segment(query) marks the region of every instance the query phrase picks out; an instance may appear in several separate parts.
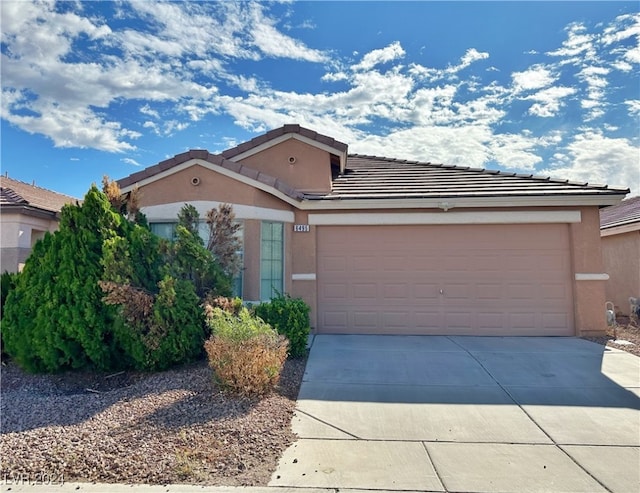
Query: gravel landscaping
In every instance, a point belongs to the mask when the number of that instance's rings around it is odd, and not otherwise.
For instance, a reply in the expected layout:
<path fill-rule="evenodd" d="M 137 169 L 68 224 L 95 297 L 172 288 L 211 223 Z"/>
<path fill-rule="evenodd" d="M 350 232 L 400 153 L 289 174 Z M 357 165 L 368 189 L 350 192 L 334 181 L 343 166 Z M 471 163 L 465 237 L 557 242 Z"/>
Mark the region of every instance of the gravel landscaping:
<path fill-rule="evenodd" d="M 585 337 L 585 339 L 604 345 L 625 351 L 640 357 L 640 328 L 635 324 L 630 322 L 628 318 L 618 318 L 618 324 L 616 328 L 610 327 L 607 330 L 607 335 L 599 337 Z"/>
<path fill-rule="evenodd" d="M 219 390 L 212 381 L 211 370 L 204 361 L 161 373 L 124 372 L 111 375 L 99 375 L 87 372 L 56 375 L 27 375 L 11 362 L 2 364 L 0 407 L 0 478 L 25 477 L 84 482 L 165 484 L 174 483 L 228 486 L 266 486 L 282 453 L 296 438 L 291 431 L 290 424 L 307 359 L 287 360 L 277 391 L 260 398 L 235 397 Z M 630 345 L 615 342 L 612 328 L 606 336 L 586 339 L 640 356 L 640 328 L 624 320 L 616 329 L 616 338 L 634 343 Z"/>
<path fill-rule="evenodd" d="M 0 477 L 62 478 L 66 481 L 166 484 L 170 483 L 261 486 L 267 484 L 283 451 L 295 440 L 290 424 L 307 359 L 298 359 L 286 362 L 277 391 L 260 398 L 234 397 L 220 391 L 212 381 L 212 373 L 204 361 L 166 372 L 149 374 L 129 372 L 109 375 L 87 373 L 39 376 L 26 374 L 11 362 L 2 365 L 0 410 L 1 414 Z"/>

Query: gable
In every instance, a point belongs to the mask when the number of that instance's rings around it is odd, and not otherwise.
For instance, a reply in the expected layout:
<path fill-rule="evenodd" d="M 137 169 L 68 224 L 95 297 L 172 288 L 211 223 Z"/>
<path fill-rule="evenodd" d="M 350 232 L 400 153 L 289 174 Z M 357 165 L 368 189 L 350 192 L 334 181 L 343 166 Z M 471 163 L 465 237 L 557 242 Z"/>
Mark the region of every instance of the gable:
<path fill-rule="evenodd" d="M 265 208 L 289 210 L 288 204 L 269 193 L 201 165 L 195 160 L 188 165 L 160 179 L 151 181 L 141 186 L 140 190 L 142 201 L 145 207 L 171 203 L 182 203 L 197 201 L 211 201 L 224 202 Z"/>
<path fill-rule="evenodd" d="M 259 171 L 280 179 L 295 189 L 305 193 L 327 193 L 331 191 L 331 154 L 327 151 L 293 138 L 292 138 L 266 148 L 236 161 Z"/>

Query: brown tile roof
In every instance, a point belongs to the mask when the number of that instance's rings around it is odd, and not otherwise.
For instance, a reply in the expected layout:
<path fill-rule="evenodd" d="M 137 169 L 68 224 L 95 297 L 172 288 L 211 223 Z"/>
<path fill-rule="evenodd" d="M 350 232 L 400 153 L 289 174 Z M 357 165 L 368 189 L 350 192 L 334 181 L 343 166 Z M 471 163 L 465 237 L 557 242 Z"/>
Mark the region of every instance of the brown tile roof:
<path fill-rule="evenodd" d="M 600 223 L 601 229 L 605 229 L 634 223 L 640 223 L 640 196 L 636 196 L 627 199 L 616 205 L 607 207 L 600 210 Z"/>
<path fill-rule="evenodd" d="M 349 146 L 332 138 L 296 125 L 284 125 L 215 156 L 204 150 L 191 150 L 117 181 L 119 186 L 124 188 L 168 170 L 191 159 L 201 159 L 262 182 L 297 200 L 306 199 L 312 200 L 351 199 L 421 198 L 547 196 L 619 195 L 629 193 L 629 189 L 617 189 L 602 185 L 575 182 L 531 175 L 464 167 L 352 154 L 347 157 L 345 172 L 334 177 L 332 191 L 327 194 L 302 194 L 277 178 L 261 173 L 254 169 L 232 161 L 233 158 L 285 134 L 298 134 L 334 148 L 345 154 Z"/>
<path fill-rule="evenodd" d="M 65 204 L 71 203 L 75 203 L 78 199 L 43 188 L 4 176 L 0 176 L 0 184 L 1 196 L 0 205 L 5 206 L 31 206 L 40 209 L 52 212 L 59 212 Z"/>
<path fill-rule="evenodd" d="M 230 159 L 269 141 L 286 134 L 298 134 L 325 145 L 332 147 L 341 152 L 346 152 L 348 148 L 347 144 L 338 141 L 331 137 L 320 134 L 312 130 L 302 127 L 297 124 L 289 124 L 269 131 L 264 134 L 254 138 L 233 148 L 224 151 L 221 155 L 226 158 Z"/>
<path fill-rule="evenodd" d="M 560 180 L 526 174 L 520 174 L 482 169 L 360 155 L 354 154 L 347 157 L 346 172 L 334 178 L 332 191 L 327 195 L 306 196 L 310 199 L 357 199 L 477 197 L 575 195 L 617 195 L 629 192 L 625 189 L 617 189 L 606 186 Z"/>
<path fill-rule="evenodd" d="M 247 177 L 261 182 L 274 188 L 284 194 L 296 200 L 302 200 L 303 194 L 289 186 L 281 180 L 244 165 L 229 160 L 220 155 L 214 155 L 205 150 L 191 150 L 147 168 L 117 181 L 118 185 L 123 188 L 133 185 L 140 181 L 154 176 L 190 160 L 195 159 L 200 159 L 219 166 Z"/>

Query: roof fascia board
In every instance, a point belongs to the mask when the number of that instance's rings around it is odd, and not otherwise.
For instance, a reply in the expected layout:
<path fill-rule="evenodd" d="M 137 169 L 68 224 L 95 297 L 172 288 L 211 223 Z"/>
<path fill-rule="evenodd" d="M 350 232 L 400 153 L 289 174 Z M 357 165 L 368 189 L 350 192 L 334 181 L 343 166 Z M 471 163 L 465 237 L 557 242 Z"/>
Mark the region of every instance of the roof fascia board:
<path fill-rule="evenodd" d="M 246 219 L 257 220 L 277 221 L 288 223 L 293 223 L 295 218 L 294 212 L 290 211 L 252 206 L 243 204 L 232 204 L 233 212 L 237 219 L 248 220 Z M 184 205 L 184 201 L 172 203 L 141 207 L 141 211 L 146 215 L 148 222 L 177 222 L 177 217 L 179 212 Z M 207 212 L 213 209 L 217 209 L 221 203 L 217 201 L 190 201 L 189 204 L 194 206 L 202 218 L 206 217 Z"/>
<path fill-rule="evenodd" d="M 291 139 L 295 139 L 312 146 L 332 154 L 338 155 L 340 158 L 340 163 L 341 173 L 344 172 L 346 165 L 347 153 L 302 135 L 295 133 L 289 133 L 276 137 L 273 139 L 256 146 L 235 156 L 228 158 L 231 161 L 237 162 Z"/>
<path fill-rule="evenodd" d="M 3 214 L 8 213 L 12 213 L 46 219 L 53 220 L 59 220 L 60 216 L 60 212 L 52 211 L 29 205 L 2 205 L 1 209 Z"/>
<path fill-rule="evenodd" d="M 563 210 L 561 211 L 503 211 L 481 212 L 413 213 L 362 213 L 310 214 L 308 218 L 308 224 L 317 226 L 332 225 L 344 225 L 348 226 L 365 225 L 426 225 L 461 224 L 502 224 L 577 223 L 581 222 L 581 211 Z"/>
<path fill-rule="evenodd" d="M 342 210 L 375 209 L 437 208 L 450 210 L 456 208 L 541 207 L 598 206 L 614 205 L 620 202 L 624 195 L 591 196 L 570 195 L 566 196 L 512 197 L 441 198 L 413 199 L 387 199 L 313 200 L 305 200 L 300 204 L 296 204 L 300 209 L 309 210 Z"/>
<path fill-rule="evenodd" d="M 235 172 L 202 159 L 194 158 L 147 178 L 140 180 L 136 184 L 127 186 L 122 188 L 122 192 L 126 193 L 132 190 L 135 185 L 142 187 L 176 173 L 187 169 L 193 166 L 198 165 L 235 180 L 266 192 L 295 207 L 299 207 L 300 203 L 273 187 L 261 182 Z"/>
<path fill-rule="evenodd" d="M 640 231 L 640 221 L 637 222 L 618 226 L 608 227 L 601 230 L 601 237 L 603 237 L 621 234 L 628 233 L 636 231 Z"/>

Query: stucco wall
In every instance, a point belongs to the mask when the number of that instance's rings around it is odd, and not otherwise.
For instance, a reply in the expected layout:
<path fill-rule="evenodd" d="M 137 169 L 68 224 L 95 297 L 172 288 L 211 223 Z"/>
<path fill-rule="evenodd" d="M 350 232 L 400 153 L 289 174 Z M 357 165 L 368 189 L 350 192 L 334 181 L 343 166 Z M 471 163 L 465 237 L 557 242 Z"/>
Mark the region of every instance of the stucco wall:
<path fill-rule="evenodd" d="M 570 229 L 572 268 L 574 274 L 604 274 L 600 237 L 600 226 L 599 211 L 597 207 L 583 207 L 581 211 L 582 218 L 581 222 L 571 224 Z M 576 335 L 602 334 L 606 328 L 605 301 L 605 280 L 574 280 L 574 296 Z"/>
<path fill-rule="evenodd" d="M 12 272 L 18 271 L 19 265 L 24 263 L 26 259 L 29 255 L 33 246 L 38 239 L 42 238 L 45 232 L 52 232 L 56 230 L 59 222 L 55 219 L 47 219 L 40 217 L 31 216 L 26 214 L 3 211 L 1 218 L 2 221 L 0 231 L 0 266 L 1 272 L 7 271 Z"/>
<path fill-rule="evenodd" d="M 274 177 L 278 177 L 290 186 L 298 190 L 306 192 L 328 192 L 331 188 L 331 179 L 330 156 L 327 152 L 294 139 L 290 139 L 286 141 L 245 158 L 239 162 Z"/>
<path fill-rule="evenodd" d="M 605 272 L 611 277 L 606 283 L 606 299 L 614 303 L 617 313 L 629 316 L 629 296 L 640 297 L 640 231 L 630 231 L 630 232 L 602 237 L 602 247 Z"/>
<path fill-rule="evenodd" d="M 263 191 L 196 164 L 186 169 L 182 170 L 146 185 L 140 187 L 140 202 L 142 206 L 150 206 L 177 202 L 210 201 L 226 202 L 267 208 L 288 210 L 290 206 L 277 198 Z M 196 186 L 192 184 L 192 178 L 199 178 L 199 184 Z"/>

